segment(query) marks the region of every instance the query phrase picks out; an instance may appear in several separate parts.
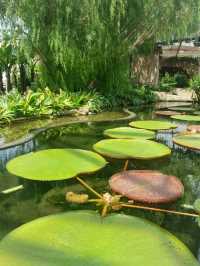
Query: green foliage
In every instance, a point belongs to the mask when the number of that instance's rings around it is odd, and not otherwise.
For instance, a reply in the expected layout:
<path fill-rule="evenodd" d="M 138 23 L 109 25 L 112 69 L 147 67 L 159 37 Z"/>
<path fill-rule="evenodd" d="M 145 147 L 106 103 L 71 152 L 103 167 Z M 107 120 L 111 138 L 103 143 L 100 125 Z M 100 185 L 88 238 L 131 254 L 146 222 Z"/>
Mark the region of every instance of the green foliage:
<path fill-rule="evenodd" d="M 102 94 L 110 95 L 117 92 L 120 97 L 123 90 L 128 94 L 130 82 L 130 56 L 134 54 L 149 53 L 157 40 L 168 40 L 193 33 L 198 30 L 199 20 L 199 0 L 188 0 L 176 1 L 172 0 L 164 1 L 150 0 L 152 1 L 130 0 L 57 0 L 53 1 L 27 0 L 1 0 L 0 18 L 7 26 L 5 31 L 9 32 L 18 43 L 18 53 L 22 53 L 29 63 L 34 58 L 38 58 L 37 75 L 37 86 L 46 87 L 67 89 L 72 91 L 76 91 L 82 88 L 89 88 L 94 87 Z M 162 28 L 160 25 L 166 25 Z"/>
<path fill-rule="evenodd" d="M 189 80 L 186 74 L 180 73 L 176 73 L 174 76 L 176 83 L 177 87 L 179 87 L 183 88 L 188 86 L 189 84 Z"/>
<path fill-rule="evenodd" d="M 193 91 L 194 90 L 197 102 L 200 103 L 200 75 L 195 75 L 190 81 L 190 87 Z"/>
<path fill-rule="evenodd" d="M 195 211 L 200 214 L 200 199 L 196 199 L 193 205 Z"/>
<path fill-rule="evenodd" d="M 48 88 L 46 88 L 43 90 L 39 89 L 35 91 L 29 90 L 23 95 L 16 90 L 12 90 L 6 94 L 0 96 L 0 122 L 8 122 L 16 118 L 21 117 L 38 117 L 46 115 L 49 116 L 53 116 L 61 114 L 66 110 L 74 109 L 78 108 L 82 106 L 87 106 L 91 112 L 98 112 L 110 107 L 109 101 L 105 97 L 100 95 L 99 93 L 82 91 L 78 92 L 69 92 L 61 90 L 57 93 L 54 92 Z"/>
<path fill-rule="evenodd" d="M 166 73 L 161 79 L 160 81 L 159 88 L 161 91 L 164 91 L 169 92 L 170 91 L 177 86 L 177 82 L 174 76 L 172 76 L 168 73 Z"/>

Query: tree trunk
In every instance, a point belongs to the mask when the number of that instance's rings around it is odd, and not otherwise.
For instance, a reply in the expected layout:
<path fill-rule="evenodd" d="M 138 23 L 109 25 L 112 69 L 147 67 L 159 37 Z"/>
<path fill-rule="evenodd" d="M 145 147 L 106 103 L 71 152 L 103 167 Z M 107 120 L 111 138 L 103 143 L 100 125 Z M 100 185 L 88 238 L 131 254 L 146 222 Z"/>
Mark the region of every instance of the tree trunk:
<path fill-rule="evenodd" d="M 11 68 L 9 66 L 6 70 L 6 77 L 7 83 L 6 87 L 7 91 L 10 91 L 12 89 L 11 78 L 10 72 Z"/>
<path fill-rule="evenodd" d="M 1 70 L 0 73 L 0 91 L 1 93 L 4 92 L 3 81 L 3 74 Z"/>
<path fill-rule="evenodd" d="M 20 81 L 21 87 L 20 89 L 23 94 L 26 90 L 27 82 L 26 76 L 26 72 L 25 69 L 24 64 L 20 64 L 19 69 L 20 67 Z"/>

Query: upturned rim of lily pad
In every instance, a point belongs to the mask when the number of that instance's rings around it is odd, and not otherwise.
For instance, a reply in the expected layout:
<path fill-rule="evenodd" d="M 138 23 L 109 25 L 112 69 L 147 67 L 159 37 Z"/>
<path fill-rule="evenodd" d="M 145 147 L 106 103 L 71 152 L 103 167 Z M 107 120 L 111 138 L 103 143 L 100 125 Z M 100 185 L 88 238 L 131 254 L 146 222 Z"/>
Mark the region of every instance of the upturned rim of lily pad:
<path fill-rule="evenodd" d="M 129 127 L 119 127 L 115 128 L 107 129 L 103 132 L 104 135 L 112 138 L 121 139 L 154 139 L 155 137 L 155 132 L 153 131 L 148 130 L 144 129 L 140 129 Z"/>
<path fill-rule="evenodd" d="M 191 122 L 189 121 L 200 122 L 200 115 L 185 115 L 181 114 L 183 115 L 179 115 L 171 116 L 172 120 L 173 119 L 184 121 Z"/>
<path fill-rule="evenodd" d="M 133 139 L 105 139 L 100 141 L 93 145 L 93 149 L 98 153 L 106 157 L 116 159 L 132 159 L 147 160 L 151 160 L 168 156 L 172 153 L 169 147 L 165 145 L 151 140 Z M 161 150 L 158 156 L 158 151 L 154 152 L 153 154 L 151 149 L 156 148 Z M 127 152 L 124 150 L 126 149 L 130 150 Z M 147 155 L 145 155 L 145 150 L 146 152 Z"/>
<path fill-rule="evenodd" d="M 177 115 L 182 114 L 184 113 L 174 111 L 166 110 L 161 110 L 159 111 L 155 111 L 154 114 L 160 116 L 169 117 L 173 115 Z"/>
<path fill-rule="evenodd" d="M 176 125 L 172 123 L 167 121 L 157 120 L 136 120 L 138 121 L 133 121 L 128 124 L 133 127 L 138 128 L 144 129 L 157 131 L 162 130 L 168 130 L 177 128 L 177 125 Z"/>
<path fill-rule="evenodd" d="M 108 162 L 100 155 L 92 151 L 77 149 L 64 148 L 62 149 L 50 149 L 33 152 L 23 155 L 17 157 L 9 161 L 6 166 L 7 170 L 12 174 L 27 179 L 39 181 L 52 181 L 63 180 L 73 178 L 81 174 L 88 174 L 93 173 L 99 170 L 105 166 Z"/>
<path fill-rule="evenodd" d="M 109 183 L 110 186 L 113 191 L 121 195 L 126 197 L 131 200 L 146 203 L 156 204 L 173 202 L 182 196 L 184 192 L 184 187 L 180 180 L 176 177 L 171 175 L 167 175 L 155 170 L 129 170 L 127 171 L 123 171 L 115 174 L 110 178 Z"/>
<path fill-rule="evenodd" d="M 192 112 L 196 110 L 192 107 L 188 107 L 178 106 L 176 107 L 168 107 L 168 110 L 173 111 L 188 112 Z"/>
<path fill-rule="evenodd" d="M 59 266 L 68 265 L 73 266 L 82 265 L 95 266 L 99 265 L 103 266 L 107 265 L 120 266 L 124 265 L 159 266 L 162 261 L 162 266 L 178 266 L 186 264 L 189 266 L 198 266 L 199 264 L 197 260 L 192 253 L 186 246 L 186 245 L 165 229 L 145 219 L 134 216 L 119 214 L 112 214 L 102 219 L 95 211 L 71 211 L 39 218 L 21 226 L 9 233 L 0 243 L 0 260 L 2 265 L 17 266 L 15 265 L 32 266 L 40 265 L 44 266 L 53 265 Z"/>
<path fill-rule="evenodd" d="M 200 144 L 200 133 L 193 133 L 187 132 L 189 133 L 181 133 L 177 135 L 173 138 L 173 142 L 177 145 L 181 146 L 185 148 L 194 150 L 199 151 L 200 151 L 200 145 L 199 145 L 199 149 L 196 145 L 195 143 L 194 145 L 187 143 L 184 142 L 187 141 L 186 142 L 188 141 L 187 138 L 197 136 L 199 138 L 199 142 Z M 186 140 L 180 140 L 179 138 L 184 138 L 185 136 Z"/>

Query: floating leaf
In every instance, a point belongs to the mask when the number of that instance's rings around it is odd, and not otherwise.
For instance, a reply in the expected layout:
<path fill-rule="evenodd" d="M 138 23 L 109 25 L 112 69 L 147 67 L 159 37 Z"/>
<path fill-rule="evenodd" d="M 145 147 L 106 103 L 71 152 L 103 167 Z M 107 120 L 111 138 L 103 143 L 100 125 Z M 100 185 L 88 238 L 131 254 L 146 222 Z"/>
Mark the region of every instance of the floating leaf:
<path fill-rule="evenodd" d="M 197 133 L 195 132 L 200 133 L 200 125 L 189 125 L 187 128 L 188 131 L 192 131 L 193 133 Z"/>
<path fill-rule="evenodd" d="M 184 266 L 199 266 L 198 262 L 190 251 L 183 243 L 170 233 L 156 225 L 146 220 L 137 217 L 120 214 L 112 214 L 103 219 L 97 214 L 91 211 L 74 211 L 40 218 L 24 225 L 15 230 L 9 234 L 0 242 L 0 260 L 2 266 L 48 266 L 52 265 L 61 266 L 75 266 L 79 265 L 96 266 L 120 266 L 125 265 L 148 266 Z"/>
<path fill-rule="evenodd" d="M 200 111 L 196 111 L 192 114 L 196 115 L 200 115 Z"/>
<path fill-rule="evenodd" d="M 169 116 L 181 114 L 180 112 L 172 111 L 155 111 L 154 114 L 162 116 Z"/>
<path fill-rule="evenodd" d="M 174 137 L 173 140 L 174 143 L 184 147 L 193 149 L 198 150 L 200 150 L 200 133 L 193 133 L 189 134 L 181 134 Z"/>
<path fill-rule="evenodd" d="M 9 172 L 17 176 L 33 180 L 47 181 L 68 179 L 84 173 L 91 173 L 96 171 L 104 167 L 107 163 L 104 158 L 97 154 L 91 151 L 82 150 L 78 149 L 50 149 L 36 152 L 32 152 L 28 154 L 20 156 L 12 160 L 7 163 L 7 168 Z"/>
<path fill-rule="evenodd" d="M 104 135 L 108 136 L 112 138 L 130 139 L 137 139 L 135 138 L 144 139 L 152 139 L 155 137 L 155 133 L 151 131 L 143 129 L 139 129 L 128 127 L 118 127 L 120 128 L 116 128 L 108 129 L 104 131 Z"/>
<path fill-rule="evenodd" d="M 138 159 L 153 159 L 158 158 L 169 155 L 171 151 L 168 147 L 162 144 L 152 141 L 148 140 L 144 140 L 134 139 L 136 140 L 128 139 L 108 139 L 97 142 L 94 146 L 93 145 L 94 150 L 99 153 L 103 155 L 111 158 L 124 159 L 129 159 L 133 158 Z"/>
<path fill-rule="evenodd" d="M 141 121 L 134 121 L 128 124 L 130 125 L 130 126 L 138 128 L 153 130 L 167 130 L 172 129 L 177 127 L 178 126 L 174 124 L 169 122 L 164 121 L 150 120 L 143 120 Z"/>
<path fill-rule="evenodd" d="M 191 107 L 169 107 L 168 110 L 175 111 L 188 112 L 186 111 L 191 112 L 195 111 L 195 109 Z"/>
<path fill-rule="evenodd" d="M 183 195 L 184 188 L 180 180 L 176 177 L 163 174 L 157 171 L 145 170 L 131 170 L 129 171 L 124 171 L 113 175 L 110 180 L 109 183 L 113 191 L 118 193 L 123 196 L 125 196 L 129 199 L 141 202 L 148 203 L 166 203 L 174 201 Z"/>
<path fill-rule="evenodd" d="M 174 115 L 176 116 L 172 116 L 170 117 L 177 120 L 190 121 L 195 121 L 200 122 L 200 116 L 194 115 Z"/>

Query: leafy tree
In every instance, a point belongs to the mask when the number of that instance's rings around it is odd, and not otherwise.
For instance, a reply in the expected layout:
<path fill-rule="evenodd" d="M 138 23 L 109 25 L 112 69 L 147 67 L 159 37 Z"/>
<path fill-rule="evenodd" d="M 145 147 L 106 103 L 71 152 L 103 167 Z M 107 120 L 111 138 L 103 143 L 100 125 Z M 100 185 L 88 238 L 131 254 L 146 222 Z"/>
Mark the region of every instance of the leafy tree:
<path fill-rule="evenodd" d="M 28 62 L 36 56 L 39 60 L 39 81 L 42 86 L 49 86 L 56 89 L 61 88 L 72 90 L 78 90 L 81 88 L 91 88 L 95 87 L 99 90 L 107 94 L 112 94 L 121 95 L 128 94 L 130 85 L 129 78 L 129 65 L 130 55 L 136 55 L 139 51 L 141 46 L 149 45 L 149 40 L 152 45 L 159 40 L 169 40 L 173 38 L 179 38 L 193 33 L 198 30 L 199 22 L 199 14 L 200 0 L 194 0 L 109 0 L 48 0 L 44 1 L 38 0 L 1 0 L 0 10 L 2 21 L 8 25 L 14 37 L 18 39 L 20 43 L 20 48 L 24 53 Z"/>

